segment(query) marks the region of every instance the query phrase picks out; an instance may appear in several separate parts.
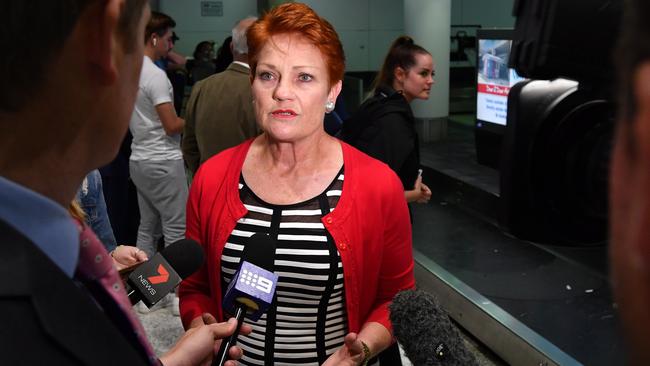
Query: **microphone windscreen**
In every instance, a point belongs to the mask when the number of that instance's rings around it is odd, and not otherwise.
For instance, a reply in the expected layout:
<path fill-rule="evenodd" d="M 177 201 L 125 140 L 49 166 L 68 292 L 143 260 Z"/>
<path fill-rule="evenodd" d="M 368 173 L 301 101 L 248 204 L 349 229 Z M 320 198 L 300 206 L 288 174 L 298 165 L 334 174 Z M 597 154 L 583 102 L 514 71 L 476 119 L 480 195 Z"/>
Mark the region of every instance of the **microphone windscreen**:
<path fill-rule="evenodd" d="M 402 346 L 406 355 L 410 359 L 414 366 L 468 366 L 477 365 L 476 359 L 466 348 L 461 338 L 458 330 L 450 320 L 447 314 L 440 306 L 434 296 L 421 290 L 405 290 L 397 294 L 389 307 L 391 320 L 395 337 Z"/>
<path fill-rule="evenodd" d="M 276 245 L 273 241 L 270 236 L 266 234 L 257 233 L 248 238 L 242 254 L 240 263 L 245 261 L 253 264 L 270 272 L 273 272 L 274 268 L 274 262 Z"/>
<path fill-rule="evenodd" d="M 203 249 L 196 241 L 189 239 L 183 239 L 166 246 L 160 253 L 170 265 L 177 273 L 182 280 L 186 278 L 198 270 L 203 263 L 204 259 L 204 253 Z"/>

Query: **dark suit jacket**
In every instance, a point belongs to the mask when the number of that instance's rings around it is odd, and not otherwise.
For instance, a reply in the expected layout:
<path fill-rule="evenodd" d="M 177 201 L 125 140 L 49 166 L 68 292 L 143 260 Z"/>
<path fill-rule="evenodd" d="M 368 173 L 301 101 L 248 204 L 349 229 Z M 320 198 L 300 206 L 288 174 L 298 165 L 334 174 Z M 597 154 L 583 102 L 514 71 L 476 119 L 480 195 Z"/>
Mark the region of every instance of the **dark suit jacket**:
<path fill-rule="evenodd" d="M 127 342 L 120 332 L 98 307 L 87 293 L 67 276 L 28 239 L 0 219 L 0 313 L 0 365 L 147 365 L 147 362 L 136 349 Z"/>
<path fill-rule="evenodd" d="M 182 143 L 182 149 L 185 161 L 191 171 L 195 173 L 199 165 L 214 155 L 226 149 L 237 145 L 250 138 L 257 136 L 260 132 L 257 125 L 252 103 L 252 97 L 249 70 L 242 65 L 231 63 L 225 71 L 211 76 L 195 84 L 186 107 L 185 124 Z"/>

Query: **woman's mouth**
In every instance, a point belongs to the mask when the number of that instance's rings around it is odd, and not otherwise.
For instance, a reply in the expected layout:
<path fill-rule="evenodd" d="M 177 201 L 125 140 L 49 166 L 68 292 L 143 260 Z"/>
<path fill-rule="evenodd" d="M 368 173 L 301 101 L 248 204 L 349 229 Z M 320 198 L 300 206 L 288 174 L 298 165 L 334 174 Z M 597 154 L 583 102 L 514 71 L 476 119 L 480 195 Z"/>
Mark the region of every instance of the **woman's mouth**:
<path fill-rule="evenodd" d="M 292 117 L 297 116 L 297 113 L 292 110 L 288 109 L 282 109 L 280 110 L 275 110 L 271 113 L 274 117 L 283 118 L 288 118 Z"/>

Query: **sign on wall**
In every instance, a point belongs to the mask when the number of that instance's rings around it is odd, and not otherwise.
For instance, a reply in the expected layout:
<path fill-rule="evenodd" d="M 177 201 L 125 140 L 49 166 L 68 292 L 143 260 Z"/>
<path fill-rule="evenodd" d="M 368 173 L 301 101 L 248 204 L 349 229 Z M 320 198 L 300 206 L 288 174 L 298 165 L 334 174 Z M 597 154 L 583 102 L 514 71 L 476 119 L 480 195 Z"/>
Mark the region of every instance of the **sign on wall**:
<path fill-rule="evenodd" d="M 215 16 L 219 17 L 223 16 L 223 1 L 201 1 L 201 16 L 207 17 L 210 16 L 214 17 Z"/>

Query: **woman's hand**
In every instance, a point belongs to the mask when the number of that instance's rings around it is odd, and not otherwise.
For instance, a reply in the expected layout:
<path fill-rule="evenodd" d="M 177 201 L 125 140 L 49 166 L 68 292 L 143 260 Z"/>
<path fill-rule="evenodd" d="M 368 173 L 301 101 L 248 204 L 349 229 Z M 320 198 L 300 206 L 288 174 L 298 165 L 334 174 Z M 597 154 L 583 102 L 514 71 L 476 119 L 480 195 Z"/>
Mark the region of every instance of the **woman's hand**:
<path fill-rule="evenodd" d="M 425 185 L 422 181 L 422 177 L 418 176 L 414 185 L 414 190 L 405 191 L 405 197 L 408 202 L 427 203 L 430 199 L 431 195 L 431 191 L 428 186 Z"/>
<path fill-rule="evenodd" d="M 432 193 L 428 186 L 421 182 L 420 185 L 420 198 L 416 201 L 419 203 L 428 203 L 431 197 Z"/>
<path fill-rule="evenodd" d="M 344 345 L 332 354 L 325 362 L 322 366 L 355 366 L 360 365 L 364 358 L 363 344 L 356 333 L 348 333 L 344 339 Z"/>
<path fill-rule="evenodd" d="M 117 270 L 119 271 L 123 269 L 128 268 L 137 264 L 149 260 L 145 252 L 133 246 L 119 245 L 111 252 L 111 256 L 113 259 L 113 263 Z"/>

